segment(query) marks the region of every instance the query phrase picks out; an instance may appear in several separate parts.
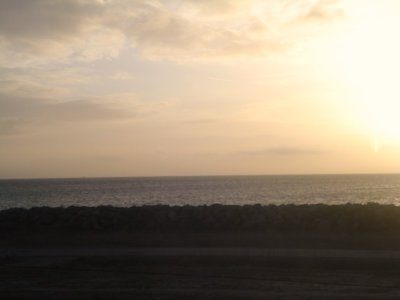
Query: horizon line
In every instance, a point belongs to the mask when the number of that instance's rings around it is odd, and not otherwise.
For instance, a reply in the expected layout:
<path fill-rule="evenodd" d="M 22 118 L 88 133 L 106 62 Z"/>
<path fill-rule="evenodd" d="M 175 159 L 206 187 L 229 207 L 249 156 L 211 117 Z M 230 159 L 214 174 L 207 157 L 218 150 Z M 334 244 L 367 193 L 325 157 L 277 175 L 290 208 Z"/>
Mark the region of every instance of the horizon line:
<path fill-rule="evenodd" d="M 338 175 L 336 176 L 375 175 L 400 175 L 400 172 L 371 172 L 359 173 L 355 172 L 353 173 L 291 173 L 281 174 L 277 173 L 273 174 L 272 173 L 258 174 L 234 174 L 196 175 L 147 175 L 107 176 L 76 176 L 54 177 L 0 177 L 0 180 L 42 180 L 75 179 L 107 179 L 130 178 L 165 178 L 188 177 L 245 177 L 268 176 L 333 176 Z"/>

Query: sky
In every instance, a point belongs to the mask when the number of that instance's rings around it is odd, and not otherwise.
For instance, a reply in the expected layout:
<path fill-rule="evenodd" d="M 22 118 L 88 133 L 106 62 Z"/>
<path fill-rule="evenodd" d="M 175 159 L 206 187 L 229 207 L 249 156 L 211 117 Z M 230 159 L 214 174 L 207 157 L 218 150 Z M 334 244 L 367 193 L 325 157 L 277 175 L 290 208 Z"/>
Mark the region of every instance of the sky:
<path fill-rule="evenodd" d="M 243 0 L 142 0 L 0 0 L 0 178 L 38 178 L 73 177 L 287 174 L 368 173 L 395 173 L 400 171 L 400 129 L 399 52 L 400 2 L 396 0 Z"/>

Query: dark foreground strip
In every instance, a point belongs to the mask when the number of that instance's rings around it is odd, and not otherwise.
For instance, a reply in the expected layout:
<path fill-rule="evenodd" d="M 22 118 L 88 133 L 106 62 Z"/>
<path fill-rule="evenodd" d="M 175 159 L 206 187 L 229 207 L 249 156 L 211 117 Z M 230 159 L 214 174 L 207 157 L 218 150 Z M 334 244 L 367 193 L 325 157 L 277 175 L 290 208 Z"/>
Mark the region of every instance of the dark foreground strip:
<path fill-rule="evenodd" d="M 148 275 L 155 276 L 159 275 L 166 276 L 187 277 L 191 277 L 205 279 L 223 279 L 238 280 L 259 281 L 263 281 L 287 283 L 292 283 L 297 284 L 299 283 L 315 285 L 315 284 L 320 285 L 346 287 L 368 288 L 383 289 L 400 289 L 400 286 L 394 285 L 375 285 L 371 284 L 367 285 L 335 282 L 315 281 L 294 279 L 281 279 L 261 277 L 251 277 L 239 276 L 219 275 L 203 274 L 181 273 L 159 272 L 134 271 L 110 269 L 88 268 L 45 267 L 41 266 L 17 265 L 1 264 L 0 267 L 4 268 L 21 269 L 46 270 L 54 271 L 83 272 L 117 273 L 137 275 Z"/>

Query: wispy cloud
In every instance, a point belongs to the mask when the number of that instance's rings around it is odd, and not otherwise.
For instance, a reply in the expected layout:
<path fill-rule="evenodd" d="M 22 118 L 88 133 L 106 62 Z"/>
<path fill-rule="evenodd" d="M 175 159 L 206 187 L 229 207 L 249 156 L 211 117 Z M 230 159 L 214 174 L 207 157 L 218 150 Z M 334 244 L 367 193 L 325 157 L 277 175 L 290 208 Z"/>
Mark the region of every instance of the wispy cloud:
<path fill-rule="evenodd" d="M 28 123 L 24 120 L 14 118 L 0 117 L 0 136 L 10 136 L 21 133 L 25 131 L 24 126 Z"/>
<path fill-rule="evenodd" d="M 216 123 L 220 121 L 220 119 L 214 118 L 199 118 L 197 119 L 186 120 L 182 123 L 189 124 L 211 124 Z"/>
<path fill-rule="evenodd" d="M 342 19 L 346 17 L 346 14 L 344 10 L 340 8 L 338 0 L 320 0 L 311 5 L 304 14 L 299 16 L 298 21 L 309 21 L 328 22 L 337 21 Z"/>
<path fill-rule="evenodd" d="M 234 82 L 234 80 L 226 78 L 216 77 L 208 77 L 209 80 L 217 81 L 226 82 Z"/>
<path fill-rule="evenodd" d="M 130 81 L 135 80 L 135 76 L 130 73 L 126 72 L 118 72 L 113 74 L 109 77 L 113 80 L 118 81 Z"/>
<path fill-rule="evenodd" d="M 53 125 L 61 122 L 82 123 L 117 121 L 139 118 L 146 115 L 146 109 L 135 101 L 135 95 L 106 95 L 94 97 L 73 97 L 60 100 L 33 94 L 34 95 L 19 95 L 9 94 L 2 92 L 0 95 L 0 126 L 0 131 L 2 135 L 10 135 L 24 132 L 28 127 L 30 132 L 40 125 Z"/>
<path fill-rule="evenodd" d="M 260 149 L 252 150 L 248 150 L 239 152 L 239 154 L 248 155 L 270 155 L 289 156 L 310 155 L 320 155 L 324 153 L 326 153 L 320 149 L 316 148 L 288 147 L 271 147 L 269 148 Z"/>

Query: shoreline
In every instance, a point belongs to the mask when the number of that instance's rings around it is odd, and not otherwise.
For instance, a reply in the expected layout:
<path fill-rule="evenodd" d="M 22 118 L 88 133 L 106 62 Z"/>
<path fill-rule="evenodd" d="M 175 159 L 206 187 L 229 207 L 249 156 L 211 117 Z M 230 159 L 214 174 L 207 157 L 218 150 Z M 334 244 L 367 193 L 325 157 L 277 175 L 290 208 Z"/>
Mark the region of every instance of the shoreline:
<path fill-rule="evenodd" d="M 400 207 L 395 205 L 371 203 L 363 204 L 348 204 L 337 205 L 311 204 L 259 205 L 225 205 L 217 204 L 197 206 L 187 205 L 183 206 L 151 205 L 124 207 L 103 206 L 91 207 L 80 206 L 58 207 L 13 208 L 0 211 L 0 233 L 10 232 L 19 233 L 38 233 L 55 232 L 62 233 L 85 232 L 97 232 L 104 233 L 127 232 L 133 233 L 144 232 L 177 233 L 222 232 L 306 233 L 323 234 L 389 234 L 400 233 Z"/>
<path fill-rule="evenodd" d="M 56 208 L 42 207 L 27 209 L 11 209 L 0 212 L 0 247 L 31 247 L 36 248 L 79 247 L 133 247 L 146 248 L 181 247 L 185 248 L 196 247 L 200 248 L 219 247 L 254 248 L 305 249 L 400 250 L 400 207 L 370 203 L 363 205 L 351 204 L 331 206 L 327 205 L 285 205 L 275 206 L 248 205 L 172 206 L 160 205 L 124 208 L 107 206 L 93 207 L 60 207 Z"/>

